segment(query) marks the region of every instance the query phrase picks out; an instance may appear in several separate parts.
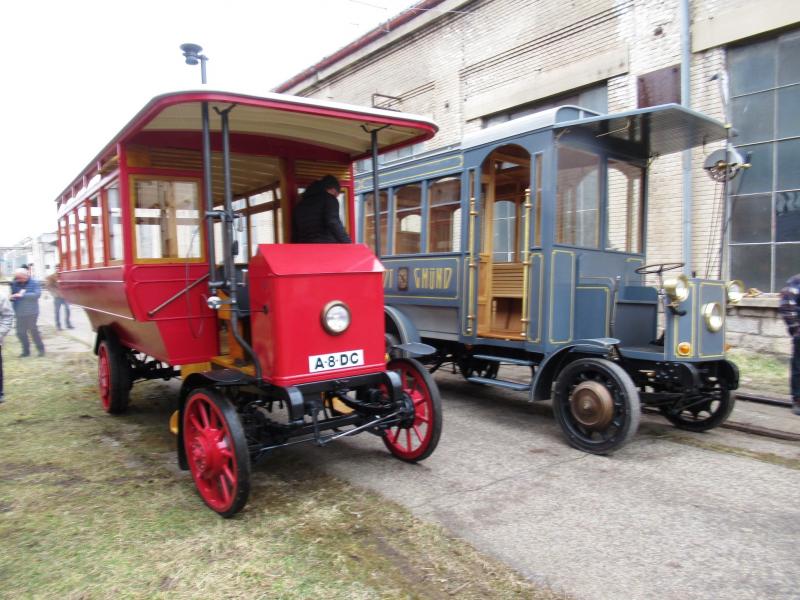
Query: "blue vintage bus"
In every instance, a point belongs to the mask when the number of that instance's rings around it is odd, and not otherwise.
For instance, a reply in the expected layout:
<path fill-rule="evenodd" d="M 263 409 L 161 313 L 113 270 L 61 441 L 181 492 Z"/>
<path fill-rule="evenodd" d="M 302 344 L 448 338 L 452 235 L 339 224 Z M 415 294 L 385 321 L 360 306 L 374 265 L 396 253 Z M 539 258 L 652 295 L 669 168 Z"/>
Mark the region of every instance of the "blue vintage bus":
<path fill-rule="evenodd" d="M 371 173 L 357 177 L 360 240 L 370 244 L 380 239 L 379 255 L 383 263 L 387 344 L 400 354 L 412 346 L 396 346 L 420 341 L 436 349 L 424 360 L 432 371 L 451 363 L 471 382 L 526 392 L 532 402 L 552 398 L 556 419 L 572 445 L 590 453 L 606 454 L 624 445 L 637 431 L 642 405 L 655 407 L 677 427 L 700 432 L 722 424 L 731 412 L 738 383 L 737 366 L 725 359 L 724 323 L 727 304 L 738 302 L 744 291 L 741 281 L 727 283 L 683 274 L 683 263 L 645 264 L 648 171 L 654 158 L 726 138 L 725 125 L 675 104 L 604 116 L 572 105 L 554 108 L 468 134 L 460 145 L 386 164 L 380 171 L 377 204 Z M 524 378 L 500 376 L 501 369 L 523 374 Z M 664 227 L 680 232 L 678 223 L 662 223 Z"/>

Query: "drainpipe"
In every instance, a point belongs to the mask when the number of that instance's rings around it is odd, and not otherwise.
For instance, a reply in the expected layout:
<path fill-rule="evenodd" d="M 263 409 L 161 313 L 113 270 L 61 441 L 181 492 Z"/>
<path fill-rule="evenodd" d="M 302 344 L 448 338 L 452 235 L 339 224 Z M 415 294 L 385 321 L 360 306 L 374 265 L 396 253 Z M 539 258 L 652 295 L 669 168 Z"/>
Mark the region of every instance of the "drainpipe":
<path fill-rule="evenodd" d="M 683 207 L 683 260 L 685 264 L 684 271 L 691 276 L 693 271 L 692 256 L 692 228 L 693 206 L 691 173 L 692 149 L 687 149 L 682 152 Z M 690 93 L 691 44 L 690 37 L 690 0 L 679 0 L 680 4 L 681 38 L 681 105 L 689 109 L 691 102 Z"/>

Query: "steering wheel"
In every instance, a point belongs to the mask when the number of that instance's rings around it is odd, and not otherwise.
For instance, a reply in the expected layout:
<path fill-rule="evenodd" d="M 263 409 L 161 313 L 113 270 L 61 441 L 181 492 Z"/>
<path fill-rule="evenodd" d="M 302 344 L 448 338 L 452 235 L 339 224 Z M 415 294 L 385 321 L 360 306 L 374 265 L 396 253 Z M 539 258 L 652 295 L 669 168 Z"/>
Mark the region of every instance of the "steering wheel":
<path fill-rule="evenodd" d="M 636 274 L 655 274 L 659 275 L 664 272 L 678 269 L 684 266 L 685 262 L 669 262 L 665 263 L 654 263 L 649 265 L 645 265 L 634 270 Z"/>

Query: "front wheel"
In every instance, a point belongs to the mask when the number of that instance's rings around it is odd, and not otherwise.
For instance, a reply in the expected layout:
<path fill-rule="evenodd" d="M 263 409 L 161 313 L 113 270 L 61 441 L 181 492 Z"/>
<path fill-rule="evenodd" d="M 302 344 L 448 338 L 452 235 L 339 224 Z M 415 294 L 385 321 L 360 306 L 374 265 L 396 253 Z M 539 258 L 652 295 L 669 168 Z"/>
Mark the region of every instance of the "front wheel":
<path fill-rule="evenodd" d="M 724 423 L 732 412 L 735 402 L 727 386 L 720 381 L 716 381 L 711 387 L 705 388 L 698 395 L 690 397 L 673 406 L 661 408 L 662 414 L 674 425 L 678 428 L 694 432 L 703 432 L 714 428 Z"/>
<path fill-rule="evenodd" d="M 109 414 L 120 414 L 125 412 L 128 406 L 131 384 L 131 367 L 124 349 L 121 345 L 109 339 L 105 339 L 98 345 L 98 386 L 102 407 Z"/>
<path fill-rule="evenodd" d="M 430 374 L 418 361 L 411 359 L 394 359 L 388 363 L 387 370 L 397 372 L 401 379 L 403 393 L 409 397 L 414 408 L 414 417 L 412 422 L 388 428 L 383 434 L 383 441 L 387 448 L 395 457 L 408 462 L 415 462 L 425 459 L 435 450 L 440 438 L 442 425 L 442 415 L 441 400 L 437 385 Z"/>
<path fill-rule="evenodd" d="M 629 441 L 638 429 L 641 409 L 639 395 L 630 377 L 620 366 L 605 359 L 593 358 L 581 358 L 571 363 L 560 372 L 556 381 L 553 403 L 555 417 L 571 445 L 583 451 L 595 454 L 608 454 L 621 447 Z"/>
<path fill-rule="evenodd" d="M 232 404 L 216 390 L 201 388 L 192 391 L 187 398 L 182 421 L 182 435 L 187 461 L 199 494 L 208 506 L 223 517 L 230 517 L 243 508 L 247 501 L 250 489 L 250 459 L 245 435 L 237 413 Z"/>

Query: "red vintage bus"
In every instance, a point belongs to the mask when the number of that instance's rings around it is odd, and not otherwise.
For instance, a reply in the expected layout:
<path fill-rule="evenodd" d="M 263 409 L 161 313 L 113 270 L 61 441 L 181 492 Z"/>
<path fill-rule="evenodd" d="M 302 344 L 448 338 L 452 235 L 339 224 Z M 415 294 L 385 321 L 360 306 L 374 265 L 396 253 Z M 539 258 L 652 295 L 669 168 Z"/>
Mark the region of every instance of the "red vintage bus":
<path fill-rule="evenodd" d="M 379 435 L 392 455 L 406 461 L 423 460 L 435 450 L 441 430 L 440 398 L 431 376 L 412 357 L 386 361 L 389 354 L 384 329 L 382 266 L 370 249 L 360 244 L 291 244 L 291 210 L 305 187 L 329 173 L 341 181 L 341 219 L 352 235 L 355 224 L 352 163 L 356 159 L 431 138 L 437 130 L 432 122 L 414 115 L 280 95 L 255 96 L 209 91 L 169 93 L 153 99 L 105 146 L 57 198 L 62 289 L 68 301 L 84 308 L 96 333 L 99 393 L 103 408 L 110 414 L 125 413 L 135 380 L 180 377 L 184 380 L 171 427 L 176 434 L 179 465 L 190 470 L 204 503 L 225 518 L 244 507 L 249 493 L 250 466 L 275 449 L 303 442 L 325 443 L 364 431 Z M 417 344 L 399 348 L 404 358 L 425 351 Z"/>

